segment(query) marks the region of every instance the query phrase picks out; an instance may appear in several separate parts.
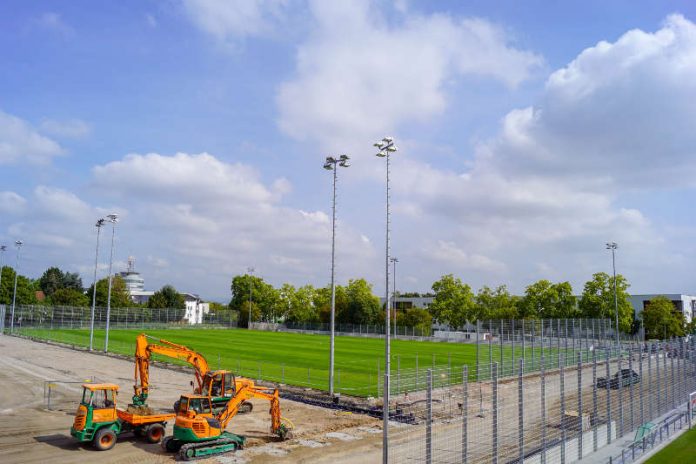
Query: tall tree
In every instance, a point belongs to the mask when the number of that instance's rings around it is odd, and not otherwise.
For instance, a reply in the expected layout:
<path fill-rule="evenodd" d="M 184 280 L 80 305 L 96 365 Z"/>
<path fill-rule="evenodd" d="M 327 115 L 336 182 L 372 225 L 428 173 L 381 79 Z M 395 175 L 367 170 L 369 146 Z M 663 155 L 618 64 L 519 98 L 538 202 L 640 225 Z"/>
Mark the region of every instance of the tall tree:
<path fill-rule="evenodd" d="M 456 278 L 451 274 L 442 276 L 439 281 L 433 282 L 432 289 L 435 294 L 434 300 L 429 309 L 435 320 L 448 325 L 453 328 L 460 328 L 468 321 L 475 321 L 477 316 L 474 295 L 469 285 L 462 282 L 460 278 Z"/>
<path fill-rule="evenodd" d="M 89 306 L 90 298 L 82 292 L 72 288 L 60 288 L 53 293 L 47 300 L 50 305 L 59 306 L 64 306 L 85 307 Z"/>
<path fill-rule="evenodd" d="M 36 304 L 37 300 L 36 299 L 34 286 L 31 280 L 20 274 L 17 278 L 16 304 L 26 305 L 27 304 Z M 0 284 L 0 304 L 11 305 L 13 297 L 15 272 L 13 268 L 5 265 L 2 269 L 2 281 Z"/>
<path fill-rule="evenodd" d="M 478 292 L 475 298 L 476 307 L 475 308 L 477 319 L 512 319 L 518 317 L 517 298 L 511 295 L 508 291 L 506 285 L 502 285 L 492 289 L 487 286 L 482 287 Z"/>
<path fill-rule="evenodd" d="M 124 281 L 120 276 L 114 276 L 112 280 L 111 303 L 111 307 L 128 307 L 137 306 L 131 300 Z M 106 307 L 108 298 L 108 277 L 97 281 L 96 300 L 96 305 L 100 307 Z M 90 303 L 92 298 L 94 285 L 92 285 L 86 292 L 88 296 Z"/>
<path fill-rule="evenodd" d="M 184 297 L 171 285 L 166 285 L 154 293 L 148 300 L 147 307 L 153 309 L 158 308 L 162 309 L 169 308 L 182 309 L 186 307 Z"/>
<path fill-rule="evenodd" d="M 582 316 L 589 318 L 608 319 L 614 321 L 615 317 L 614 284 L 614 278 L 603 272 L 594 273 L 591 280 L 585 283 L 582 296 L 579 302 L 579 308 Z M 616 275 L 616 287 L 617 304 L 619 315 L 619 325 L 621 330 L 625 332 L 630 331 L 634 317 L 634 313 L 627 290 L 630 286 L 628 282 L 621 274 Z"/>
<path fill-rule="evenodd" d="M 270 321 L 275 319 L 277 314 L 282 312 L 280 296 L 277 290 L 271 285 L 265 282 L 262 278 L 247 274 L 235 276 L 232 280 L 231 286 L 232 298 L 229 304 L 230 309 L 241 311 L 246 304 L 247 315 L 248 313 L 249 298 L 251 293 L 251 303 L 257 307 L 252 312 L 253 322 L 259 322 L 259 320 Z M 257 308 L 259 312 L 259 319 L 256 319 L 256 312 Z M 240 326 L 243 318 L 240 313 Z"/>
<path fill-rule="evenodd" d="M 49 267 L 38 280 L 38 288 L 43 291 L 46 297 L 51 297 L 58 289 L 71 289 L 82 292 L 83 290 L 81 277 L 76 273 L 64 272 L 56 267 Z"/>
<path fill-rule="evenodd" d="M 380 312 L 380 299 L 372 293 L 372 286 L 364 279 L 359 279 L 351 279 L 345 289 L 346 304 L 345 308 L 337 312 L 337 321 L 341 323 L 364 324 L 372 324 L 379 323 Z M 338 299 L 339 291 L 337 291 L 337 303 Z"/>
<path fill-rule="evenodd" d="M 430 335 L 432 326 L 432 315 L 427 310 L 419 308 L 412 308 L 408 310 L 397 312 L 397 327 L 405 327 L 414 328 L 418 330 L 420 334 L 427 336 Z"/>
<path fill-rule="evenodd" d="M 526 287 L 525 291 L 525 295 L 520 302 L 519 307 L 520 316 L 524 318 L 570 318 L 577 315 L 577 305 L 576 298 L 573 296 L 571 283 L 565 282 L 554 284 L 547 280 L 543 279 Z"/>
<path fill-rule="evenodd" d="M 653 339 L 657 339 L 668 338 L 674 336 L 684 336 L 685 320 L 684 315 L 675 308 L 671 300 L 664 296 L 657 296 L 648 302 L 641 315 L 646 333 L 646 338 Z"/>

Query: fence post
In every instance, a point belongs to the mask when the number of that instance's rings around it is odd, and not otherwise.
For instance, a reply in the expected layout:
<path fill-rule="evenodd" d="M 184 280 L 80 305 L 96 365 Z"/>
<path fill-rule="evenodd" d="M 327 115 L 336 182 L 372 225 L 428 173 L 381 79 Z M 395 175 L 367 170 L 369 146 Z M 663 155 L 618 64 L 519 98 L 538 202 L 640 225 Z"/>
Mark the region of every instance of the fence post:
<path fill-rule="evenodd" d="M 644 346 L 641 342 L 639 353 L 639 376 L 640 380 L 639 385 L 640 409 L 640 421 L 641 425 L 645 423 L 644 408 L 644 391 L 643 362 L 643 352 Z"/>
<path fill-rule="evenodd" d="M 540 359 L 540 388 L 541 392 L 540 397 L 541 405 L 541 437 L 542 447 L 541 460 L 541 464 L 546 464 L 546 426 L 547 428 L 546 419 L 546 403 L 545 398 L 546 394 L 545 383 L 545 360 L 543 356 Z"/>
<path fill-rule="evenodd" d="M 432 370 L 428 368 L 427 373 L 427 396 L 426 400 L 427 405 L 426 432 L 426 464 L 432 464 L 432 393 L 433 382 L 432 377 Z"/>
<path fill-rule="evenodd" d="M 578 460 L 582 460 L 583 454 L 583 412 L 582 389 L 582 352 L 577 352 L 577 383 L 578 415 L 580 424 L 579 428 L 578 437 Z"/>
<path fill-rule="evenodd" d="M 467 464 L 468 452 L 468 366 L 464 365 L 462 369 L 462 386 L 463 392 L 462 403 L 462 464 Z"/>
<path fill-rule="evenodd" d="M 492 323 L 490 319 L 489 319 L 488 323 L 489 329 L 488 333 L 489 345 L 489 380 L 492 373 L 492 367 L 493 363 L 492 358 Z"/>
<path fill-rule="evenodd" d="M 634 399 L 633 366 L 633 354 L 634 350 L 632 348 L 634 343 L 629 343 L 629 363 L 630 377 L 631 381 L 629 385 L 630 413 L 630 430 L 634 430 Z"/>
<path fill-rule="evenodd" d="M 522 329 L 521 327 L 522 333 L 522 338 L 521 342 L 522 346 L 522 359 L 526 361 L 525 352 L 525 340 L 526 336 L 525 327 L 525 321 L 526 320 L 522 319 Z"/>
<path fill-rule="evenodd" d="M 653 384 L 652 375 L 652 343 L 647 348 L 648 370 L 647 378 L 648 384 L 647 391 L 648 389 L 648 417 L 652 420 L 654 416 L 653 415 L 652 399 L 653 391 L 652 382 Z"/>
<path fill-rule="evenodd" d="M 515 319 L 511 319 L 511 349 L 512 347 L 511 362 L 512 370 L 514 370 L 515 348 Z"/>
<path fill-rule="evenodd" d="M 416 351 L 415 364 L 415 389 L 418 390 L 419 386 L 419 361 L 418 354 Z"/>
<path fill-rule="evenodd" d="M 620 344 L 617 347 L 619 351 L 618 354 L 618 395 L 619 417 L 619 426 L 617 434 L 617 438 L 623 436 L 624 432 L 624 418 L 623 395 L 623 385 L 622 362 L 622 348 Z"/>
<path fill-rule="evenodd" d="M 607 420 L 607 444 L 611 444 L 611 424 L 612 420 L 611 409 L 611 399 L 610 376 L 610 361 L 609 350 L 605 348 L 606 376 L 606 391 L 607 395 L 606 398 Z"/>
<path fill-rule="evenodd" d="M 672 409 L 676 409 L 676 392 L 675 369 L 675 363 L 674 361 L 676 357 L 674 347 L 674 340 L 672 337 L 672 341 L 670 345 L 671 363 L 671 379 L 672 401 Z"/>
<path fill-rule="evenodd" d="M 399 394 L 400 392 L 400 355 L 398 355 L 396 356 L 397 360 L 397 367 L 396 386 L 396 394 Z"/>
<path fill-rule="evenodd" d="M 478 319 L 476 322 L 476 381 L 480 383 L 480 363 L 479 359 L 480 345 L 480 338 L 479 340 L 480 332 L 480 322 Z"/>
<path fill-rule="evenodd" d="M 493 439 L 492 446 L 493 450 L 492 464 L 498 464 L 499 460 L 498 439 L 498 364 L 497 362 L 493 365 L 492 378 L 492 411 L 493 409 L 492 426 Z"/>
<path fill-rule="evenodd" d="M 593 398 L 593 418 L 595 422 L 598 418 L 597 389 L 597 359 L 596 350 L 592 349 L 592 363 L 593 361 L 592 370 Z M 595 423 L 593 429 L 593 451 L 597 452 L 598 446 L 598 439 L 597 424 Z"/>
<path fill-rule="evenodd" d="M 504 367 L 503 348 L 503 322 L 501 319 L 499 322 L 499 351 L 500 349 L 499 355 L 500 363 L 499 370 L 499 375 L 502 377 L 506 376 L 505 375 Z"/>
<path fill-rule="evenodd" d="M 519 463 L 524 464 L 524 398 L 523 383 L 524 363 L 524 359 L 520 357 L 519 361 L 518 384 L 518 433 Z"/>
<path fill-rule="evenodd" d="M 560 384 L 560 396 L 561 418 L 561 464 L 565 464 L 566 460 L 566 441 L 565 412 L 565 381 L 564 377 L 565 365 L 565 355 L 558 353 L 559 362 Z M 560 325 L 560 319 L 559 321 L 559 327 Z"/>

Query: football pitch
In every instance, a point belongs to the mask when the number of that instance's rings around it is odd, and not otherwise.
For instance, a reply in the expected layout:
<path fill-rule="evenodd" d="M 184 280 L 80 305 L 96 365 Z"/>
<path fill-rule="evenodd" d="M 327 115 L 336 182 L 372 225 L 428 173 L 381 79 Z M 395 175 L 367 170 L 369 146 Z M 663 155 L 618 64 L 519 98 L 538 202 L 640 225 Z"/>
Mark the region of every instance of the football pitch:
<path fill-rule="evenodd" d="M 140 333 L 186 346 L 204 355 L 212 369 L 226 369 L 245 377 L 328 391 L 329 351 L 329 335 L 257 331 L 241 329 L 210 329 L 174 328 L 169 329 L 111 329 L 109 333 L 109 352 L 131 356 L 134 352 L 135 338 Z M 427 369 L 435 368 L 435 386 L 462 382 L 462 366 L 468 366 L 469 380 L 476 381 L 476 366 L 477 348 L 474 343 L 453 343 L 407 340 L 392 340 L 392 393 L 425 389 Z M 384 340 L 376 338 L 337 336 L 335 346 L 335 392 L 358 396 L 379 396 L 382 392 L 380 376 L 384 366 Z M 522 346 L 517 345 L 514 350 L 511 346 L 482 343 L 479 347 L 480 373 L 482 379 L 488 378 L 489 359 L 502 364 L 499 371 L 513 373 L 513 361 L 523 356 Z M 83 347 L 89 346 L 89 331 L 85 329 L 57 329 L 23 328 L 18 332 L 25 336 Z M 525 346 L 526 371 L 537 370 L 541 351 L 537 344 L 533 352 L 530 346 Z M 94 349 L 102 352 L 104 345 L 104 330 L 95 330 Z M 555 363 L 561 350 L 546 347 L 544 352 L 548 364 Z M 178 363 L 170 359 L 154 355 L 154 359 Z"/>

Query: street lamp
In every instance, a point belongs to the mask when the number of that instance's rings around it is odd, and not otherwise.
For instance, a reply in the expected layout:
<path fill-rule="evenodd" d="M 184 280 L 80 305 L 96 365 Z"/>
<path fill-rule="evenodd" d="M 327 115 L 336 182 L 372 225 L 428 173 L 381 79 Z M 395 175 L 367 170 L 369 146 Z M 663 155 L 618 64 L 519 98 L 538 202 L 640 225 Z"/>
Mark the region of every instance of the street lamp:
<path fill-rule="evenodd" d="M 614 289 L 615 316 L 616 330 L 616 337 L 617 349 L 620 343 L 619 336 L 619 322 L 618 311 L 617 288 L 616 273 L 615 256 L 615 252 L 618 247 L 617 242 L 607 242 L 606 245 L 606 249 L 611 250 L 612 256 L 613 277 Z"/>
<path fill-rule="evenodd" d="M 396 323 L 397 319 L 396 314 L 396 265 L 399 261 L 397 257 L 391 257 L 390 260 L 393 265 L 393 281 L 392 304 L 392 308 L 394 315 L 394 327 L 393 334 L 394 332 L 394 338 L 398 337 L 397 336 L 397 327 Z"/>
<path fill-rule="evenodd" d="M 17 283 L 19 271 L 20 255 L 20 251 L 24 241 L 18 240 L 14 243 L 17 249 L 16 262 L 14 281 L 13 300 L 12 300 L 10 333 L 13 333 L 15 308 L 16 300 Z"/>
<path fill-rule="evenodd" d="M 112 231 L 111 248 L 109 265 L 107 303 L 106 325 L 105 330 L 105 339 L 104 352 L 108 352 L 109 331 L 110 319 L 111 300 L 112 280 L 112 269 L 114 246 L 115 226 L 118 220 L 118 215 L 113 213 L 106 216 L 106 220 L 112 223 Z M 96 283 L 95 288 L 96 290 Z"/>
<path fill-rule="evenodd" d="M 252 298 L 253 278 L 253 274 L 256 268 L 252 267 L 248 267 L 247 269 L 247 273 L 251 276 L 249 280 L 249 294 L 248 325 L 250 326 L 252 319 L 253 314 L 252 311 Z"/>
<path fill-rule="evenodd" d="M 333 171 L 333 189 L 332 212 L 332 235 L 331 258 L 331 300 L 330 323 L 330 361 L 329 384 L 329 392 L 332 397 L 334 393 L 334 368 L 335 360 L 334 356 L 335 344 L 335 244 L 336 222 L 336 194 L 337 172 L 337 167 L 350 167 L 349 156 L 344 154 L 336 158 L 330 156 L 325 158 L 324 169 Z"/>
<path fill-rule="evenodd" d="M 97 281 L 97 270 L 98 262 L 99 244 L 100 232 L 101 228 L 106 221 L 104 218 L 99 218 L 95 225 L 97 229 L 97 237 L 96 246 L 93 287 L 93 298 L 91 310 L 90 332 L 90 336 L 89 351 L 93 351 L 94 322 L 95 316 L 96 299 Z"/>
<path fill-rule="evenodd" d="M 376 156 L 382 158 L 386 158 L 386 233 L 385 256 L 385 292 L 386 296 L 385 303 L 385 357 L 384 380 L 383 419 L 383 464 L 388 464 L 388 432 L 390 384 L 390 313 L 389 268 L 390 242 L 390 191 L 389 186 L 390 164 L 390 154 L 397 151 L 392 137 L 385 137 L 380 141 L 373 144 L 379 150 Z"/>

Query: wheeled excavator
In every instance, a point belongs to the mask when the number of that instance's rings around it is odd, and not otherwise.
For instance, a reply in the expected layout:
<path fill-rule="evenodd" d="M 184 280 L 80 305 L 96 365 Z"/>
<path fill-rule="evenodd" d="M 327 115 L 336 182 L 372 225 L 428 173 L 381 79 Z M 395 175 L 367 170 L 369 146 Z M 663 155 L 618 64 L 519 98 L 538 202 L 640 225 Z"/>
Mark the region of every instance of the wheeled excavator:
<path fill-rule="evenodd" d="M 157 354 L 171 358 L 185 361 L 194 368 L 195 383 L 191 382 L 196 394 L 210 397 L 214 412 L 222 411 L 230 399 L 242 386 L 251 381 L 240 377 L 236 378 L 230 371 L 222 370 L 210 370 L 209 365 L 204 356 L 188 347 L 141 333 L 136 339 L 135 360 L 135 378 L 133 404 L 137 406 L 147 407 L 147 400 L 149 393 L 149 370 L 152 354 Z M 251 412 L 253 406 L 251 402 L 243 401 L 239 408 L 239 413 Z M 174 403 L 174 411 L 179 410 L 178 401 Z M 148 340 L 154 340 L 153 344 Z"/>
<path fill-rule="evenodd" d="M 291 430 L 289 426 L 282 422 L 278 390 L 257 386 L 251 381 L 247 379 L 242 386 L 236 390 L 234 395 L 228 402 L 225 408 L 215 415 L 210 397 L 199 395 L 182 395 L 180 399 L 173 431 L 173 436 L 165 437 L 161 443 L 162 448 L 169 452 L 178 452 L 178 458 L 187 461 L 234 451 L 242 449 L 246 440 L 244 436 L 225 431 L 226 426 L 239 411 L 239 407 L 247 400 L 254 398 L 264 399 L 270 401 L 271 432 L 284 440 L 290 438 Z"/>

